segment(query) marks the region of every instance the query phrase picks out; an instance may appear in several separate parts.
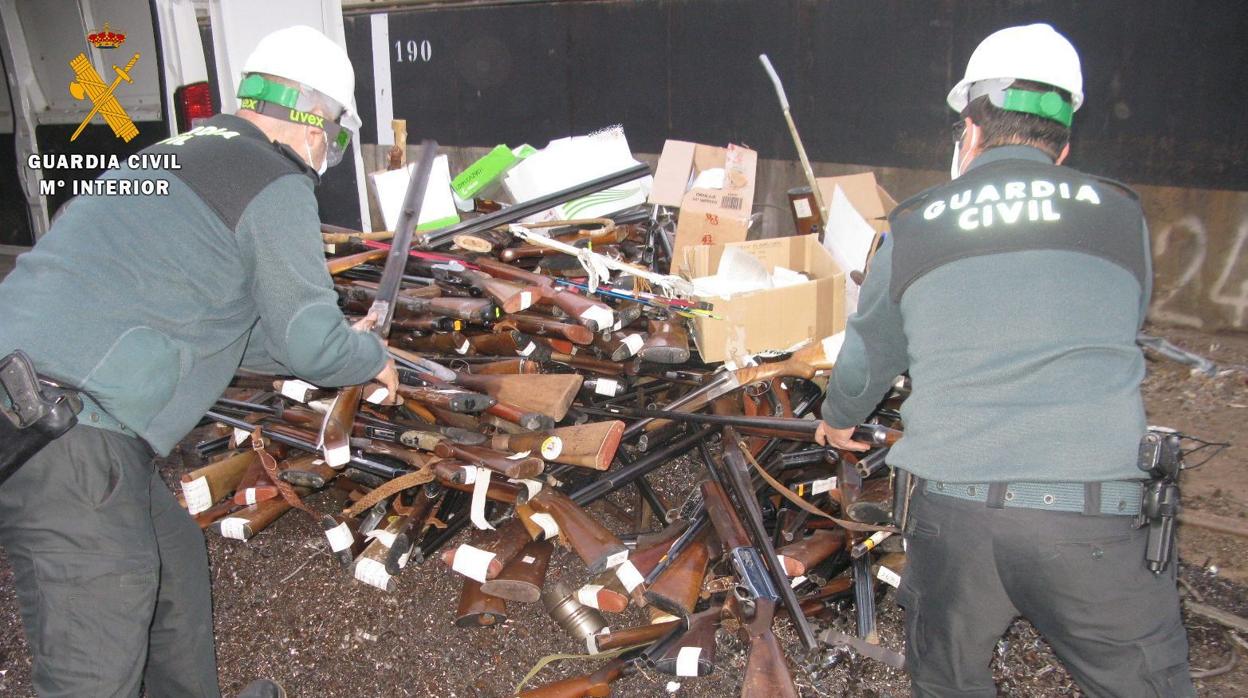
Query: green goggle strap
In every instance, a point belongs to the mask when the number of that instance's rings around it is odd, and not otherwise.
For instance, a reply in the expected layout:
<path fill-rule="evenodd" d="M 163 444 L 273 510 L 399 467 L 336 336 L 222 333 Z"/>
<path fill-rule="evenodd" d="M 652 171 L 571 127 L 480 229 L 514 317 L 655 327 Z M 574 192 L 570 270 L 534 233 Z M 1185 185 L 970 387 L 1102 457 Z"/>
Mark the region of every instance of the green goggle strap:
<path fill-rule="evenodd" d="M 300 88 L 280 84 L 266 79 L 262 76 L 257 74 L 248 75 L 241 83 L 237 93 L 238 98 L 249 98 L 274 103 L 292 109 L 296 109 L 300 95 Z"/>
<path fill-rule="evenodd" d="M 1072 122 L 1073 110 L 1072 104 L 1066 101 L 1055 91 L 1040 92 L 1016 89 L 1007 89 L 1000 93 L 990 93 L 990 99 L 994 105 L 1002 109 L 1030 114 L 1055 121 L 1069 128 Z"/>

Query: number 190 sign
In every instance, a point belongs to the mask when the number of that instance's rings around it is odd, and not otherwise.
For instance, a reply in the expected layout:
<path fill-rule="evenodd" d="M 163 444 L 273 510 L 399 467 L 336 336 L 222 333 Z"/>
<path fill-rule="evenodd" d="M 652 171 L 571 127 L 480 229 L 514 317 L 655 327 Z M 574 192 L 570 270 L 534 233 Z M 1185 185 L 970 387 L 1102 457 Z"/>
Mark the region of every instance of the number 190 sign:
<path fill-rule="evenodd" d="M 423 62 L 427 63 L 431 60 L 432 48 L 430 40 L 420 40 L 410 39 L 406 41 L 395 41 L 394 44 L 396 51 L 396 63 L 410 62 Z"/>

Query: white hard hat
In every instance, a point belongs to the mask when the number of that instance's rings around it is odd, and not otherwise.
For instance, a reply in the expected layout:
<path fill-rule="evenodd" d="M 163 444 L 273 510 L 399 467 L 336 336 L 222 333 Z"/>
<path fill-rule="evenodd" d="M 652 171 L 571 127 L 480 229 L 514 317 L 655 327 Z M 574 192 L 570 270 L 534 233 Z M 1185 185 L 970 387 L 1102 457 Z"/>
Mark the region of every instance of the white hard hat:
<path fill-rule="evenodd" d="M 961 112 L 968 104 L 968 90 L 972 84 L 987 80 L 1010 79 L 1021 79 L 1050 85 L 1071 92 L 1073 110 L 1078 110 L 1083 101 L 1083 84 L 1079 56 L 1072 44 L 1048 24 L 1039 23 L 1002 29 L 985 38 L 974 51 L 969 59 L 964 77 L 949 92 L 947 102 L 954 111 Z"/>
<path fill-rule="evenodd" d="M 324 94 L 345 108 L 338 122 L 350 130 L 358 130 L 361 124 L 354 97 L 355 79 L 352 65 L 345 50 L 320 31 L 306 25 L 296 25 L 277 30 L 263 37 L 244 63 L 243 74 L 263 73 L 293 81 Z"/>

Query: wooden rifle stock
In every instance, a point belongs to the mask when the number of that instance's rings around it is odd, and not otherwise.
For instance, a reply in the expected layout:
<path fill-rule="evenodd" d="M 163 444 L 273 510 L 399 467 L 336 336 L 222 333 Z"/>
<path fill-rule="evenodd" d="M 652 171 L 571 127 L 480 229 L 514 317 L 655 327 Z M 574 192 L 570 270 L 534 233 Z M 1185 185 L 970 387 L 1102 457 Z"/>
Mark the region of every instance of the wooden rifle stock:
<path fill-rule="evenodd" d="M 481 585 L 481 591 L 506 600 L 529 603 L 539 601 L 549 562 L 554 546 L 550 541 L 530 541 L 502 570 L 497 577 L 488 580 Z"/>
<path fill-rule="evenodd" d="M 528 309 L 541 295 L 541 290 L 535 287 L 516 283 L 503 279 L 497 279 L 481 271 L 467 269 L 458 273 L 461 279 L 485 295 L 492 299 L 497 306 L 510 315 Z"/>
<path fill-rule="evenodd" d="M 593 643 L 594 653 L 602 653 L 632 647 L 651 644 L 666 636 L 676 627 L 682 623 L 676 620 L 630 627 L 608 632 L 604 632 L 594 636 Z"/>
<path fill-rule="evenodd" d="M 259 461 L 255 450 L 249 449 L 205 465 L 181 476 L 182 490 L 185 496 L 189 513 L 193 515 L 206 511 L 228 494 L 236 489 L 249 469 Z"/>
<path fill-rule="evenodd" d="M 550 514 L 558 524 L 561 537 L 587 565 L 591 574 L 596 574 L 604 570 L 618 565 L 627 559 L 627 548 L 609 531 L 566 495 L 552 488 L 545 488 L 529 501 L 529 505 L 537 512 Z"/>
<path fill-rule="evenodd" d="M 644 593 L 643 597 L 646 602 L 679 617 L 688 616 L 699 598 L 709 559 L 708 545 L 702 540 L 697 540 L 682 551 L 675 560 Z"/>
<path fill-rule="evenodd" d="M 610 695 L 610 684 L 632 671 L 633 665 L 630 661 L 616 658 L 591 674 L 574 677 L 524 691 L 518 694 L 518 698 L 602 698 Z"/>
<path fill-rule="evenodd" d="M 502 356 L 518 356 L 538 362 L 548 360 L 550 353 L 549 349 L 532 341 L 529 337 L 518 331 L 509 331 L 470 336 L 468 340 L 474 352 L 479 355 Z"/>
<path fill-rule="evenodd" d="M 444 550 L 441 554 L 442 561 L 458 573 L 468 576 L 472 573 L 481 572 L 480 576 L 483 580 L 496 578 L 507 563 L 514 559 L 531 539 L 522 523 L 514 517 L 487 535 L 483 534 L 471 545 L 463 545 L 451 550 Z M 464 547 L 471 547 L 491 557 L 483 570 L 458 569 L 455 564 Z"/>
<path fill-rule="evenodd" d="M 557 422 L 564 418 L 582 383 L 584 377 L 574 374 L 487 375 L 478 375 L 460 372 L 456 380 L 457 384 L 488 394 L 500 402 L 511 404 L 524 411 L 531 411 L 547 415 Z"/>
<path fill-rule="evenodd" d="M 715 635 L 722 613 L 722 607 L 716 606 L 690 616 L 687 629 L 678 640 L 661 655 L 652 659 L 654 668 L 663 673 L 680 677 L 703 676 L 709 675 L 714 668 L 716 646 Z M 689 660 L 681 656 L 692 654 L 687 651 L 691 648 L 697 648 L 692 667 L 688 666 Z"/>
<path fill-rule="evenodd" d="M 471 373 L 478 375 L 523 375 L 541 373 L 541 365 L 536 361 L 519 358 L 470 364 L 469 368 Z"/>
<path fill-rule="evenodd" d="M 330 275 L 335 275 L 356 267 L 387 257 L 388 251 L 384 249 L 377 249 L 327 260 L 327 268 Z"/>
<path fill-rule="evenodd" d="M 427 335 L 402 334 L 394 338 L 394 344 L 403 349 L 409 351 L 428 354 L 444 354 L 473 355 L 474 353 L 471 343 L 465 335 L 457 331 Z"/>
<path fill-rule="evenodd" d="M 392 514 L 377 528 L 384 534 L 372 537 L 354 563 L 353 575 L 357 580 L 386 592 L 393 592 L 393 573 L 387 567 L 387 562 L 390 558 L 391 548 L 395 543 L 398 534 L 407 529 L 411 519 L 410 515 L 402 515 Z"/>
<path fill-rule="evenodd" d="M 515 457 L 492 449 L 475 446 L 461 446 L 448 441 L 442 441 L 435 447 L 435 453 L 442 458 L 455 458 L 468 464 L 486 468 L 513 479 L 526 479 L 535 477 L 544 471 L 544 463 L 540 458 L 532 456 Z"/>
<path fill-rule="evenodd" d="M 358 385 L 342 388 L 333 402 L 322 424 L 319 439 L 324 459 L 331 467 L 340 467 L 346 464 L 350 458 L 349 440 L 355 417 L 362 399 L 364 386 Z"/>
<path fill-rule="evenodd" d="M 667 364 L 678 364 L 686 362 L 690 355 L 688 336 L 682 321 L 678 320 L 650 320 L 649 325 L 649 333 L 644 345 L 637 353 L 640 358 L 645 361 Z"/>
<path fill-rule="evenodd" d="M 750 648 L 745 669 L 741 698 L 799 698 L 787 661 L 771 628 L 775 605 L 772 601 L 757 600 L 753 619 L 745 624 Z"/>
<path fill-rule="evenodd" d="M 568 365 L 576 368 L 610 376 L 621 376 L 627 371 L 622 364 L 611 361 L 605 361 L 586 356 L 581 356 L 551 351 L 550 360 Z"/>
<path fill-rule="evenodd" d="M 500 450 L 541 452 L 546 460 L 600 470 L 607 470 L 614 458 L 624 429 L 624 422 L 617 420 L 609 420 L 537 432 L 514 434 L 501 434 L 494 436 L 491 445 Z M 558 449 L 547 446 L 551 438 L 556 438 L 560 444 Z"/>
<path fill-rule="evenodd" d="M 429 313 L 404 317 L 397 317 L 392 320 L 392 328 L 400 330 L 430 332 L 457 332 L 463 329 L 464 324 L 462 320 L 439 316 Z"/>
<path fill-rule="evenodd" d="M 452 459 L 444 459 L 436 461 L 432 468 L 435 476 L 440 484 L 452 489 L 471 493 L 474 489 L 473 485 L 467 483 L 465 468 L 475 468 L 460 461 Z M 517 484 L 492 478 L 488 486 L 486 497 L 491 501 L 496 501 L 511 505 L 527 502 L 528 492 L 527 488 Z"/>
<path fill-rule="evenodd" d="M 509 329 L 517 329 L 523 332 L 539 335 L 559 337 L 580 345 L 588 345 L 592 343 L 595 333 L 585 326 L 578 324 L 569 324 L 547 316 L 530 313 L 514 313 L 499 322 L 498 327 Z"/>
<path fill-rule="evenodd" d="M 507 620 L 506 606 L 505 599 L 483 592 L 481 583 L 469 578 L 465 577 L 456 614 L 455 626 L 463 628 L 480 627 L 488 627 L 500 624 Z"/>
<path fill-rule="evenodd" d="M 788 544 L 776 551 L 788 577 L 796 577 L 804 575 L 806 571 L 840 551 L 846 549 L 848 538 L 844 529 L 821 529 L 813 532 L 808 538 Z"/>
<path fill-rule="evenodd" d="M 542 298 L 558 307 L 579 323 L 584 325 L 594 332 L 609 329 L 614 323 L 614 312 L 606 304 L 589 297 L 576 293 L 556 284 L 552 278 L 516 268 L 503 263 L 481 258 L 474 261 L 476 265 L 492 276 L 528 284 L 541 290 Z"/>

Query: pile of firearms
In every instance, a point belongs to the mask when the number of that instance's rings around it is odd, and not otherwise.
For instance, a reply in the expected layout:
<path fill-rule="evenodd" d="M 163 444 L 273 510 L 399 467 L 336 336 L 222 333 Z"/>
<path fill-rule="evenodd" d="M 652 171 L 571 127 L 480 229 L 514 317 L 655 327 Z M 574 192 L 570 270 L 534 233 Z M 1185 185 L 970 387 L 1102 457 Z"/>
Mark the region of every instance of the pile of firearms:
<path fill-rule="evenodd" d="M 464 579 L 456 623 L 463 627 L 492 626 L 507 619 L 507 603 L 543 603 L 553 619 L 592 653 L 613 653 L 601 670 L 527 691 L 524 696 L 607 696 L 608 683 L 641 668 L 687 677 L 706 675 L 714 668 L 716 629 L 738 630 L 750 640 L 743 695 L 796 696 L 792 675 L 771 627 L 774 615 L 786 616 L 808 651 L 824 640 L 897 665 L 900 656 L 879 646 L 874 627 L 875 577 L 896 584 L 898 540 L 888 540 L 892 495 L 883 455 L 898 436 L 897 391 L 857 433 L 876 448 L 858 455 L 813 445 L 820 392 L 815 375 L 832 367 L 838 344 L 820 339 L 748 366 L 710 370 L 691 349 L 683 318 L 709 310 L 705 304 L 602 281 L 592 292 L 585 282 L 584 258 L 514 238 L 507 227 L 529 213 L 616 184 L 625 173 L 528 204 L 511 206 L 433 234 L 412 235 L 425 163 L 423 157 L 391 245 L 340 229 L 325 232 L 336 254 L 327 261 L 347 315 L 373 314 L 375 331 L 387 338 L 403 384 L 396 397 L 377 384 L 329 391 L 297 381 L 242 375 L 206 417 L 230 432 L 196 447 L 208 463 L 182 476 L 185 504 L 203 528 L 246 541 L 292 508 L 317 519 L 330 550 L 359 581 L 386 591 L 408 564 L 442 564 Z M 671 229 L 670 213 L 652 209 L 546 228 L 552 239 L 646 270 L 664 269 Z M 675 508 L 647 482 L 647 475 L 690 452 L 700 457 L 707 473 L 685 484 Z M 580 588 L 543 583 L 555 543 L 569 548 L 585 564 Z M 857 636 L 829 631 L 817 640 L 809 618 L 839 613 L 845 601 L 856 608 Z M 631 605 L 646 607 L 652 624 L 608 631 L 602 613 L 620 613 Z M 326 488 L 346 493 L 344 510 L 319 514 L 303 498 Z M 639 494 L 636 510 L 628 513 L 605 497 L 628 486 Z M 589 510 L 612 514 L 617 535 Z"/>

